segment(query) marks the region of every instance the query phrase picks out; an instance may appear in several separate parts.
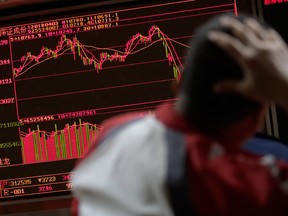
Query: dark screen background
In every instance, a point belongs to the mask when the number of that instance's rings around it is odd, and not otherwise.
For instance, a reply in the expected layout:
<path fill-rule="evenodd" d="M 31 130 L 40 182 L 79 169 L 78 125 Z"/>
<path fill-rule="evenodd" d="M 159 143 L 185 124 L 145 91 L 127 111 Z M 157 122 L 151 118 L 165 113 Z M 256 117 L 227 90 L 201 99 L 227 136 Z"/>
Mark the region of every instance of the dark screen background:
<path fill-rule="evenodd" d="M 175 100 L 172 86 L 178 82 L 179 74 L 185 62 L 189 40 L 194 37 L 193 30 L 213 16 L 222 13 L 240 11 L 250 12 L 250 0 L 239 0 L 236 8 L 234 0 L 200 1 L 178 1 L 165 0 L 159 1 L 105 1 L 83 7 L 85 4 L 73 5 L 73 9 L 55 10 L 56 5 L 47 7 L 48 11 L 38 8 L 39 13 L 29 17 L 23 14 L 33 9 L 28 8 L 14 16 L 1 20 L 0 39 L 1 52 L 0 59 L 6 61 L 0 67 L 0 99 L 5 99 L 5 104 L 0 105 L 0 158 L 0 180 L 5 189 L 1 190 L 0 199 L 15 199 L 23 197 L 43 196 L 68 192 L 71 188 L 69 174 L 74 166 L 75 161 L 83 156 L 89 147 L 90 138 L 87 134 L 93 130 L 92 126 L 99 127 L 104 120 L 113 116 L 132 111 L 149 112 L 161 103 Z M 77 144 L 69 145 L 67 135 L 74 132 L 78 134 L 71 136 L 77 139 Z M 57 23 L 57 29 L 52 25 L 47 29 L 44 24 Z M 104 52 L 109 58 L 101 62 Z M 7 11 L 1 15 L 8 15 L 14 11 Z M 53 148 L 48 144 L 47 139 L 52 142 Z M 96 67 L 94 63 L 99 63 L 101 68 Z M 87 24 L 92 20 L 95 24 Z M 58 157 L 52 159 L 53 154 Z M 76 153 L 70 149 L 75 148 Z M 66 42 L 61 44 L 61 39 Z M 58 9 L 64 6 L 60 4 Z"/>

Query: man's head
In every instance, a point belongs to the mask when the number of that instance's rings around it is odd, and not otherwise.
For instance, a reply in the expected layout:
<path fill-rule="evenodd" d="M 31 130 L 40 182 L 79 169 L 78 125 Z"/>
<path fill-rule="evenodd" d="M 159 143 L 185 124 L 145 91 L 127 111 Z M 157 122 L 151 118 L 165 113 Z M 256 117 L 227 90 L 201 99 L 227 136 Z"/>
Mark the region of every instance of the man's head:
<path fill-rule="evenodd" d="M 214 18 L 202 26 L 195 32 L 196 36 L 192 41 L 190 45 L 191 47 L 183 74 L 179 94 L 180 99 L 178 104 L 182 113 L 187 119 L 195 124 L 202 129 L 210 131 L 216 128 L 226 128 L 248 116 L 258 113 L 263 108 L 259 103 L 252 101 L 234 93 L 215 93 L 214 88 L 215 84 L 223 80 L 240 80 L 244 77 L 240 67 L 236 61 L 220 48 L 211 42 L 206 35 L 213 30 L 222 31 L 232 34 L 229 30 L 222 26 L 219 21 L 223 15 Z M 235 18 L 241 20 L 245 19 L 246 16 L 242 15 Z M 228 16 L 227 14 L 223 16 Z M 235 16 L 231 14 L 230 16 Z"/>

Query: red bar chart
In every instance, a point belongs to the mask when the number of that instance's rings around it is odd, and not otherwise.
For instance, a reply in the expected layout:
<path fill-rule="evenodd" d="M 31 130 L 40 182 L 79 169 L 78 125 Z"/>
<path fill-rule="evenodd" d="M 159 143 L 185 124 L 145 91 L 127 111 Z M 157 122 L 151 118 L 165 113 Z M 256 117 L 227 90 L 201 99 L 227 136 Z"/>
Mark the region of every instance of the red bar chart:
<path fill-rule="evenodd" d="M 59 130 L 55 123 L 55 131 L 49 132 L 42 130 L 38 126 L 37 130 L 30 130 L 26 133 L 22 132 L 21 136 L 23 161 L 25 163 L 32 163 L 53 161 L 67 159 L 78 158 L 83 156 L 89 147 L 90 142 L 92 137 L 96 135 L 101 128 L 101 126 L 84 122 L 83 123 L 80 119 L 78 123 L 74 122 L 72 125 L 66 124 L 64 128 Z"/>

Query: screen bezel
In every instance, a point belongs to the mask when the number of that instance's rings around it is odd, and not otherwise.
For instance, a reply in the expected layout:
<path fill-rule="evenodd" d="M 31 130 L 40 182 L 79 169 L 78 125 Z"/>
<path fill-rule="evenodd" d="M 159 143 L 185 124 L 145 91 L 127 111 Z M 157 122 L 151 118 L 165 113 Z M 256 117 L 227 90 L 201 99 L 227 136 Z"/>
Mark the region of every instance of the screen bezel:
<path fill-rule="evenodd" d="M 46 3 L 40 4 L 34 4 L 23 6 L 19 12 L 16 8 L 8 8 L 0 10 L 1 14 L 0 19 L 0 28 L 7 26 L 16 25 L 19 23 L 23 23 L 23 19 L 37 19 L 46 16 L 50 15 L 54 17 L 61 16 L 69 15 L 70 12 L 76 11 L 80 11 L 80 10 L 84 12 L 92 7 L 99 7 L 99 9 L 109 9 L 109 7 L 122 6 L 129 4 L 136 4 L 141 3 L 156 2 L 152 0 L 110 0 L 98 1 L 97 3 L 90 1 L 74 1 L 78 3 L 71 4 L 71 1 L 52 1 Z M 2 206 L 9 214 L 9 209 L 15 213 L 15 206 L 22 206 L 21 209 L 16 212 L 31 211 L 32 207 L 33 211 L 37 211 L 49 210 L 54 208 L 66 208 L 69 204 L 71 197 L 70 195 L 63 195 L 62 198 L 58 196 L 47 198 L 32 198 L 28 201 L 26 200 L 8 201 L 0 205 L 0 209 Z M 234 0 L 237 4 L 237 8 L 239 12 L 247 13 L 252 15 L 256 15 L 253 10 L 254 0 Z M 45 202 L 45 205 L 39 205 L 37 204 Z M 58 205 L 55 207 L 55 199 Z M 30 206 L 33 202 L 33 207 Z M 13 12 L 17 11 L 17 13 Z"/>
<path fill-rule="evenodd" d="M 125 6 L 125 4 L 136 4 L 154 2 L 156 1 L 151 0 L 104 0 L 96 2 L 92 0 L 78 0 L 74 1 L 56 0 L 50 0 L 43 3 L 31 3 L 29 4 L 11 7 L 7 7 L 3 9 L 0 9 L 0 28 L 3 27 L 23 22 L 23 19 L 37 19 L 47 15 L 54 16 L 63 15 L 63 13 L 68 14 L 73 11 L 85 10 L 96 7 L 100 9 L 102 8 L 109 9 L 110 6 Z M 234 0 L 237 6 L 238 11 L 256 16 L 256 0 Z"/>

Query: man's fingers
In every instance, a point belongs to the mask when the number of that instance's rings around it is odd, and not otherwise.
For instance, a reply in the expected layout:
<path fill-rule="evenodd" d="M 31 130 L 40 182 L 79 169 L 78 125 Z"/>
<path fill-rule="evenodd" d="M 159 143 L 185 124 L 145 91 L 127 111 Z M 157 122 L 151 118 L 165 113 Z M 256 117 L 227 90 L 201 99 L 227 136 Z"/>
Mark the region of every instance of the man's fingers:
<path fill-rule="evenodd" d="M 251 45 L 251 44 L 260 46 L 262 45 L 258 43 L 265 37 L 263 36 L 268 34 L 267 33 L 256 20 L 250 19 L 249 18 L 242 22 L 234 18 L 230 17 L 223 17 L 220 21 L 221 25 L 230 29 L 235 37 L 237 37 L 242 43 L 248 45 L 246 44 Z"/>
<path fill-rule="evenodd" d="M 213 87 L 213 89 L 216 94 L 220 94 L 231 93 L 240 95 L 255 101 L 262 102 L 260 103 L 267 102 L 267 100 L 266 99 L 261 97 L 261 95 L 258 95 L 258 94 L 255 89 L 249 87 L 252 87 L 248 85 L 247 86 L 247 81 L 242 81 L 244 80 L 239 81 L 231 80 L 226 80 L 228 81 L 223 81 L 216 83 Z"/>
<path fill-rule="evenodd" d="M 253 33 L 255 35 L 259 38 L 262 39 L 266 39 L 268 35 L 268 33 L 267 29 L 266 29 L 262 26 L 261 25 L 259 22 L 254 19 L 250 18 L 247 18 L 245 21 L 245 23 L 247 26 Z"/>
<path fill-rule="evenodd" d="M 245 31 L 246 26 L 238 20 L 234 18 L 226 16 L 219 20 L 221 25 L 231 30 L 234 35 L 243 42 L 247 41 L 247 34 L 246 29 Z"/>
<path fill-rule="evenodd" d="M 242 56 L 244 55 L 245 48 L 241 42 L 237 39 L 232 36 L 228 35 L 227 33 L 215 31 L 213 31 L 208 34 L 208 38 L 217 45 L 229 54 L 236 60 L 238 59 L 239 55 Z"/>
<path fill-rule="evenodd" d="M 271 28 L 268 30 L 268 33 L 270 37 L 272 40 L 284 45 L 284 46 L 286 45 L 283 39 L 277 31 Z"/>

